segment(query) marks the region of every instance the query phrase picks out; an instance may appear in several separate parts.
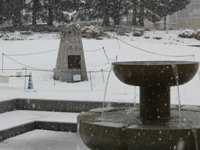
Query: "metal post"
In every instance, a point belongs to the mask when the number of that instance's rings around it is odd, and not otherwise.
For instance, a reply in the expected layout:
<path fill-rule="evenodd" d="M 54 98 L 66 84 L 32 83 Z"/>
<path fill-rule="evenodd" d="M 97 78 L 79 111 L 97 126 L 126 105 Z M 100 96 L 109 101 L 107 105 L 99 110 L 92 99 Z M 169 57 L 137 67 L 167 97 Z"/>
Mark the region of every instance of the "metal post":
<path fill-rule="evenodd" d="M 108 57 L 104 48 L 103 46 L 103 50 L 105 54 L 106 58 L 108 62 L 108 65 L 110 63 Z"/>
<path fill-rule="evenodd" d="M 119 38 L 116 38 L 117 40 L 118 46 L 120 50 L 120 45 L 118 39 Z"/>
<path fill-rule="evenodd" d="M 3 70 L 4 58 L 4 53 L 2 53 L 2 72 L 3 74 Z"/>
<path fill-rule="evenodd" d="M 105 83 L 103 71 L 103 69 L 101 69 L 103 81 L 103 83 Z"/>
<path fill-rule="evenodd" d="M 25 81 L 24 86 L 24 90 L 26 90 L 26 80 L 27 68 L 23 68 L 25 69 Z"/>
<path fill-rule="evenodd" d="M 91 89 L 91 91 L 93 91 L 92 84 L 91 71 L 89 71 L 90 77 Z"/>

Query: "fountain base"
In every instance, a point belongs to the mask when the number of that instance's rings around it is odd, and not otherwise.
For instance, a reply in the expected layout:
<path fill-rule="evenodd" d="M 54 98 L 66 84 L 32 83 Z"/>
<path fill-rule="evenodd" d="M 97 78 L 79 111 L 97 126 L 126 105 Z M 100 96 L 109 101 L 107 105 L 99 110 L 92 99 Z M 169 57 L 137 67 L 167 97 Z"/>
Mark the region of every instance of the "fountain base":
<path fill-rule="evenodd" d="M 128 108 L 121 110 L 123 108 L 117 109 L 112 108 L 106 111 L 102 118 L 101 111 L 100 113 L 101 108 L 98 110 L 95 109 L 88 112 L 82 113 L 78 116 L 78 123 L 79 127 L 78 131 L 85 145 L 89 148 L 93 150 L 103 150 L 107 149 L 112 150 L 146 150 L 159 149 L 166 150 L 175 149 L 192 150 L 196 149 L 196 146 L 200 146 L 200 142 L 196 139 L 200 134 L 200 110 L 183 110 L 182 113 L 185 118 L 182 118 L 183 122 L 179 122 L 178 112 L 178 108 L 171 109 L 171 116 L 169 120 L 151 120 L 145 119 L 140 117 L 139 108 Z M 197 137 L 193 135 L 195 129 Z M 132 117 L 130 120 L 130 115 Z"/>

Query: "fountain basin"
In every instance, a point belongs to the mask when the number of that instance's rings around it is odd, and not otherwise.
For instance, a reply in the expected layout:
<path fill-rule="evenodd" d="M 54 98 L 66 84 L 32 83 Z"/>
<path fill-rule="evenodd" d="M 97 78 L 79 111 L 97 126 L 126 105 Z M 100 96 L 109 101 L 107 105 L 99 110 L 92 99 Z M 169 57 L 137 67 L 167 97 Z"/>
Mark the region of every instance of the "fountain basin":
<path fill-rule="evenodd" d="M 200 109 L 196 110 L 183 110 L 183 112 L 185 119 L 182 118 L 183 122 L 179 122 L 178 113 L 178 109 L 176 106 L 175 108 L 171 108 L 173 116 L 170 121 L 153 121 L 145 120 L 139 117 L 139 108 L 127 108 L 123 110 L 119 109 L 120 110 L 115 109 L 113 112 L 113 109 L 107 110 L 103 116 L 103 120 L 100 112 L 96 112 L 92 110 L 85 113 L 81 113 L 78 117 L 79 130 L 78 131 L 85 145 L 92 150 L 103 150 L 107 149 L 112 150 L 156 150 L 154 149 L 161 150 L 175 150 L 173 149 L 182 150 L 195 150 L 196 146 L 200 146 L 199 139 L 195 139 L 195 132 L 198 138 L 200 134 Z"/>
<path fill-rule="evenodd" d="M 178 74 L 179 80 L 178 78 L 179 85 L 185 84 L 186 83 L 190 81 L 195 75 L 199 67 L 199 62 L 193 61 L 137 61 L 133 62 L 129 61 L 131 62 L 118 62 L 112 63 L 113 67 L 113 70 L 118 79 L 122 82 L 129 85 L 140 86 L 146 87 L 153 86 L 164 86 L 162 87 L 171 86 L 175 86 L 177 85 L 175 80 L 174 73 L 172 66 L 173 65 L 177 66 L 178 70 Z"/>

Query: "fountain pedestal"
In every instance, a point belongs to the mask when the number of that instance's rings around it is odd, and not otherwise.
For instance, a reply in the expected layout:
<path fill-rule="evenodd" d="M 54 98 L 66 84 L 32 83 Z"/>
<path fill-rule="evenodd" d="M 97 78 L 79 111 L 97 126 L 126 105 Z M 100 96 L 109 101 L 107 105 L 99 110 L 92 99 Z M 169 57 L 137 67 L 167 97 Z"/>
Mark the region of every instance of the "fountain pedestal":
<path fill-rule="evenodd" d="M 140 87 L 140 117 L 144 118 L 145 119 L 156 120 L 169 118 L 170 116 L 170 87 L 166 86 L 166 87 L 155 86 L 157 87 Z"/>

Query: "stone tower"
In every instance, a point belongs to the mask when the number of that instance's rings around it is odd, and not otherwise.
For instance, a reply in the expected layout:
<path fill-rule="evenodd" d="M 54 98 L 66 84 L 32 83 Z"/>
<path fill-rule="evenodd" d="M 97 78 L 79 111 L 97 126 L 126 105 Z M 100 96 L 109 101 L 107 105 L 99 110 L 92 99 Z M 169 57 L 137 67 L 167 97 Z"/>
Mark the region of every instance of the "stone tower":
<path fill-rule="evenodd" d="M 84 54 L 83 49 L 82 41 L 81 30 L 79 24 L 75 23 L 69 23 L 64 29 L 62 32 L 61 37 L 61 38 L 57 60 L 56 67 L 54 73 L 54 79 L 63 82 L 71 82 L 84 81 L 88 80 L 86 67 Z"/>

